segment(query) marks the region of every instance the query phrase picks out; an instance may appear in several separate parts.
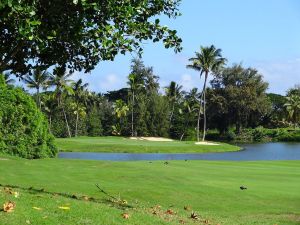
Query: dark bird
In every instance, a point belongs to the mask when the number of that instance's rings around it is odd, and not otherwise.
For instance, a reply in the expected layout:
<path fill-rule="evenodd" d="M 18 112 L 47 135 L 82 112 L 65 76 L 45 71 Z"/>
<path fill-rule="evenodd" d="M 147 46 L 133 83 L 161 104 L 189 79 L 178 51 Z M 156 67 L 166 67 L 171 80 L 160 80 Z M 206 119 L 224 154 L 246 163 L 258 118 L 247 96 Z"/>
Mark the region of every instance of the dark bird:
<path fill-rule="evenodd" d="M 240 189 L 243 190 L 247 190 L 247 187 L 243 186 L 240 186 Z"/>

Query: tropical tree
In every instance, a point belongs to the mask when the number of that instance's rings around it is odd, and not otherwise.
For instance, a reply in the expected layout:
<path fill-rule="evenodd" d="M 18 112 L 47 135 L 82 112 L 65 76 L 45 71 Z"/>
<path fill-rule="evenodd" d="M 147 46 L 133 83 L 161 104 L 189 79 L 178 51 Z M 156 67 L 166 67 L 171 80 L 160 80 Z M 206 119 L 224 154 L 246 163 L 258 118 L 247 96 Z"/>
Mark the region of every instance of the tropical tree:
<path fill-rule="evenodd" d="M 68 136 L 71 137 L 71 133 L 66 113 L 63 100 L 64 95 L 73 95 L 73 90 L 70 84 L 73 80 L 69 79 L 72 75 L 71 73 L 67 73 L 64 68 L 56 68 L 53 73 L 49 78 L 49 85 L 55 87 L 55 89 L 54 93 L 57 100 L 58 104 L 62 109 L 63 114 L 67 128 Z"/>
<path fill-rule="evenodd" d="M 32 76 L 28 74 L 27 74 L 23 80 L 27 85 L 27 87 L 32 89 L 36 89 L 36 96 L 37 96 L 36 100 L 37 104 L 41 110 L 41 105 L 40 90 L 41 88 L 45 89 L 48 87 L 49 83 L 49 81 L 50 73 L 45 70 L 46 71 L 42 71 L 42 70 L 38 68 L 33 71 L 33 75 Z"/>
<path fill-rule="evenodd" d="M 121 135 L 121 133 L 122 127 L 121 129 L 122 123 L 122 118 L 126 117 L 127 113 L 129 110 L 129 108 L 123 100 L 119 99 L 120 100 L 116 100 L 114 107 L 114 111 L 117 117 L 120 121 L 119 120 L 119 124 L 114 125 L 113 128 L 113 133 L 117 135 Z"/>
<path fill-rule="evenodd" d="M 183 92 L 182 91 L 182 85 L 176 84 L 176 82 L 172 81 L 171 82 L 169 86 L 165 88 L 166 95 L 169 100 L 170 106 L 171 106 L 171 110 L 169 118 L 170 126 L 171 124 L 174 113 L 175 106 L 176 104 L 182 96 Z"/>
<path fill-rule="evenodd" d="M 206 89 L 207 79 L 209 75 L 215 72 L 220 68 L 226 63 L 226 59 L 222 57 L 221 53 L 221 49 L 216 49 L 214 45 L 209 46 L 211 47 L 200 47 L 200 52 L 195 52 L 195 57 L 190 58 L 189 61 L 192 63 L 188 65 L 187 64 L 187 68 L 190 68 L 200 72 L 200 80 L 202 76 L 204 73 L 204 82 L 200 100 L 200 105 L 198 113 L 197 128 L 197 140 L 200 141 L 200 123 L 201 109 L 203 105 L 203 113 L 204 117 L 203 128 L 203 136 L 202 140 L 203 142 L 205 140 L 206 132 Z"/>
<path fill-rule="evenodd" d="M 211 82 L 212 90 L 211 88 L 208 94 L 209 102 L 208 107 L 208 111 L 210 114 L 210 120 L 219 131 L 226 132 L 230 125 L 235 125 L 237 134 L 241 133 L 242 127 L 254 127 L 258 126 L 271 111 L 271 103 L 266 95 L 266 91 L 268 87 L 268 83 L 264 81 L 262 76 L 257 70 L 250 68 L 243 68 L 241 64 L 236 64 L 231 67 L 225 68 L 214 74 L 214 78 Z"/>
<path fill-rule="evenodd" d="M 135 101 L 136 97 L 135 95 L 138 90 L 141 86 L 141 84 L 137 82 L 138 77 L 137 74 L 130 74 L 128 77 L 128 82 L 127 82 L 130 87 L 131 101 L 131 135 L 134 136 L 135 136 L 134 127 L 134 113 Z"/>
<path fill-rule="evenodd" d="M 87 99 L 88 91 L 85 89 L 88 87 L 88 83 L 83 83 L 82 79 L 77 80 L 79 81 L 73 83 L 72 86 L 75 102 L 73 106 L 72 107 L 74 110 L 74 114 L 76 115 L 75 130 L 75 136 L 79 135 L 78 134 L 78 126 L 79 116 L 85 116 L 86 114 L 84 105 L 87 105 Z"/>
<path fill-rule="evenodd" d="M 285 106 L 287 111 L 289 115 L 290 120 L 294 123 L 295 129 L 300 120 L 300 96 L 296 95 L 291 95 L 287 97 L 286 96 L 287 102 L 283 105 Z"/>
<path fill-rule="evenodd" d="M 55 110 L 57 107 L 57 101 L 55 101 L 55 97 L 54 93 L 50 92 L 44 92 L 42 96 L 41 97 L 41 101 L 42 111 L 46 114 L 48 118 L 49 128 L 49 132 L 52 133 L 52 119 L 54 115 Z"/>
<path fill-rule="evenodd" d="M 114 59 L 117 54 L 135 51 L 141 53 L 144 41 L 149 40 L 155 42 L 162 41 L 166 48 L 174 48 L 176 52 L 181 50 L 181 39 L 177 36 L 176 31 L 162 25 L 157 17 L 164 14 L 170 18 L 175 18 L 179 15 L 178 8 L 181 0 L 174 0 L 136 1 L 132 2 L 127 0 L 108 0 L 104 1 L 94 0 L 74 0 L 56 1 L 52 0 L 46 1 L 39 0 L 17 1 L 8 0 L 0 2 L 0 28 L 1 32 L 0 39 L 0 72 L 11 70 L 21 76 L 36 66 L 36 62 L 45 69 L 55 65 L 73 70 L 80 70 L 91 71 L 101 61 Z"/>

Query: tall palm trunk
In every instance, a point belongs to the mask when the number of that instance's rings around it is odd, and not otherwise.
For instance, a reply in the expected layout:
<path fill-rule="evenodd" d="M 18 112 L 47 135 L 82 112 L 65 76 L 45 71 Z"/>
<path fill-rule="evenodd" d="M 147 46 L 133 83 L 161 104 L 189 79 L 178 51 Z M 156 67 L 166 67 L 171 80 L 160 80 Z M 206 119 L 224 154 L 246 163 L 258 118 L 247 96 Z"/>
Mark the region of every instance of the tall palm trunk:
<path fill-rule="evenodd" d="M 78 126 L 79 117 L 78 113 L 79 115 L 78 110 L 77 108 L 76 118 L 75 129 L 75 137 L 77 137 L 78 133 Z"/>
<path fill-rule="evenodd" d="M 62 107 L 62 109 L 66 125 L 68 133 L 68 135 L 71 139 L 71 134 L 70 129 L 67 118 L 65 111 L 65 109 L 61 99 L 62 96 L 60 94 L 58 97 L 58 105 Z"/>
<path fill-rule="evenodd" d="M 202 141 L 206 140 L 205 139 L 206 133 L 206 94 L 205 96 L 206 89 L 206 85 L 208 76 L 208 72 L 205 72 L 205 80 L 203 86 L 202 92 L 200 96 L 200 101 L 198 114 L 197 127 L 197 140 L 199 143 L 200 139 L 200 125 L 201 113 L 202 103 L 203 105 L 204 123 L 203 126 L 203 134 Z"/>
<path fill-rule="evenodd" d="M 203 111 L 204 117 L 203 130 L 203 134 L 202 141 L 205 141 L 206 133 L 207 118 L 206 117 L 206 85 L 208 76 L 208 72 L 206 72 L 205 75 L 205 79 L 203 89 Z"/>
<path fill-rule="evenodd" d="M 132 103 L 131 118 L 131 123 L 132 137 L 134 136 L 134 90 L 132 93 Z"/>
<path fill-rule="evenodd" d="M 65 121 L 68 133 L 68 135 L 71 139 L 71 134 L 68 122 L 67 118 L 63 104 L 62 105 L 62 109 Z"/>

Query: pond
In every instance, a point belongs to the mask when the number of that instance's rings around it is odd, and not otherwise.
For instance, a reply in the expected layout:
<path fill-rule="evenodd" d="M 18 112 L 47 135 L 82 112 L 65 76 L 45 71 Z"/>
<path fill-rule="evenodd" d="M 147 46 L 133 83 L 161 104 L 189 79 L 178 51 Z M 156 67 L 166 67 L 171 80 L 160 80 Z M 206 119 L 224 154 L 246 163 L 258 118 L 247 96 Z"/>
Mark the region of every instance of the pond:
<path fill-rule="evenodd" d="M 300 143 L 264 143 L 260 144 L 253 144 L 241 145 L 243 150 L 236 152 L 210 153 L 92 153 L 84 152 L 86 153 L 74 152 L 61 152 L 58 156 L 59 158 L 78 159 L 101 160 L 118 161 L 132 161 L 145 160 L 149 161 L 156 160 L 217 160 L 240 161 L 246 161 L 269 160 L 300 160 Z"/>

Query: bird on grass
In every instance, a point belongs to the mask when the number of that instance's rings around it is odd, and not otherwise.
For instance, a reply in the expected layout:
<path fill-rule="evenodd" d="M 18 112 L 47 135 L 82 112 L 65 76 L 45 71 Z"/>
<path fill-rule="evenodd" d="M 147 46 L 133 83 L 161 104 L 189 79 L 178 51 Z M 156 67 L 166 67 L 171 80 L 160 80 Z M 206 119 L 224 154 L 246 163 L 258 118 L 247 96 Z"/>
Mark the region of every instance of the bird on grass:
<path fill-rule="evenodd" d="M 243 190 L 247 190 L 247 187 L 243 186 L 240 186 L 240 189 Z"/>

